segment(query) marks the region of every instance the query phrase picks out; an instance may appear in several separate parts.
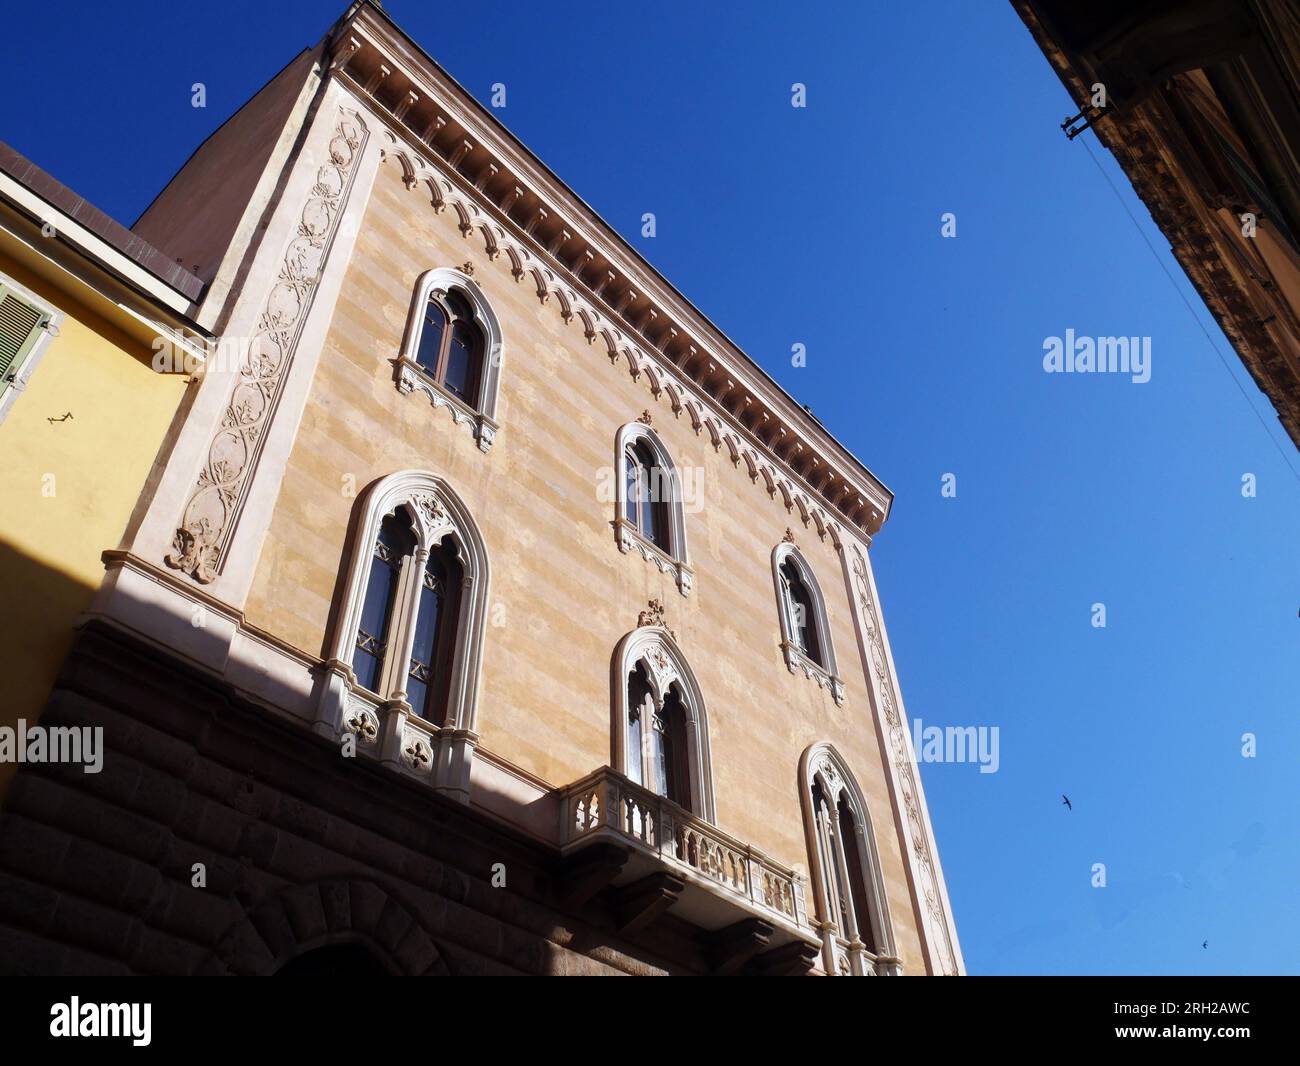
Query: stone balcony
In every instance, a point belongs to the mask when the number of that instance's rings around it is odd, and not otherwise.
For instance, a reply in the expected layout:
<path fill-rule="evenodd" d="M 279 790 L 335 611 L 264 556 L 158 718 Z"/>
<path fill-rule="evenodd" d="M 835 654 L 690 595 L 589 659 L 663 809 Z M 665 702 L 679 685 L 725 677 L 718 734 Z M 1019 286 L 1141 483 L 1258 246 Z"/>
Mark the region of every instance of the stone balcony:
<path fill-rule="evenodd" d="M 561 853 L 567 862 L 570 902 L 582 902 L 602 891 L 614 905 L 621 931 L 628 934 L 644 930 L 667 912 L 700 929 L 700 941 L 715 972 L 806 973 L 821 950 L 821 939 L 807 917 L 803 877 L 680 806 L 636 784 L 610 767 L 603 767 L 559 791 Z"/>

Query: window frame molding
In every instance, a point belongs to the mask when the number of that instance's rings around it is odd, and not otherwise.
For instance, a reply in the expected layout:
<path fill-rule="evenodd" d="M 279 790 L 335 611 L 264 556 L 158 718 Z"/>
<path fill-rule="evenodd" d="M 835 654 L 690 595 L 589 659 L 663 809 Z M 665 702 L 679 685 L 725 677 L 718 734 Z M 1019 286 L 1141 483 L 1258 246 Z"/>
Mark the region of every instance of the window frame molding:
<path fill-rule="evenodd" d="M 444 479 L 430 472 L 410 469 L 391 474 L 372 484 L 358 502 L 346 568 L 319 696 L 316 731 L 339 742 L 351 734 L 358 750 L 427 781 L 434 788 L 467 802 L 470 766 L 477 741 L 476 722 L 490 581 L 490 567 L 485 544 L 465 504 Z M 444 726 L 424 719 L 411 707 L 406 694 L 406 674 L 411 656 L 419 600 L 420 580 L 429 551 L 449 535 L 456 543 L 463 568 Z M 394 606 L 383 673 L 388 691 L 375 693 L 360 686 L 351 664 L 370 574 L 370 562 L 383 520 L 404 506 L 410 513 L 416 541 L 412 571 L 417 578 L 398 584 L 410 602 Z"/>
<path fill-rule="evenodd" d="M 828 975 L 840 975 L 846 967 L 850 975 L 898 976 L 902 973 L 901 961 L 898 957 L 874 829 L 866 799 L 843 757 L 831 742 L 821 741 L 808 746 L 800 760 L 799 783 L 816 920 L 823 937 L 823 968 Z M 862 885 L 869 898 L 872 934 L 878 950 L 874 955 L 858 937 L 846 938 L 835 923 L 828 893 L 827 873 L 823 868 L 813 790 L 819 782 L 825 796 L 833 797 L 837 808 L 840 796 L 844 796 L 854 817 L 858 856 L 862 869 Z M 856 907 L 849 889 L 850 907 Z M 855 912 L 855 924 L 861 924 Z M 840 856 L 847 865 L 847 855 Z"/>
<path fill-rule="evenodd" d="M 17 281 L 6 273 L 0 272 L 0 284 L 13 292 L 18 298 L 31 305 L 45 321 L 36 327 L 42 332 L 34 344 L 16 365 L 10 365 L 5 379 L 0 379 L 0 423 L 2 423 L 20 395 L 26 391 L 31 379 L 54 339 L 59 336 L 66 314 L 48 301 Z"/>
<path fill-rule="evenodd" d="M 792 540 L 787 539 L 776 545 L 771 554 L 771 563 L 781 634 L 781 648 L 787 668 L 792 675 L 802 671 L 806 677 L 816 682 L 818 686 L 829 690 L 837 705 L 843 705 L 845 698 L 844 682 L 838 668 L 824 594 L 807 559 Z M 786 561 L 792 561 L 810 595 L 813 617 L 809 621 L 815 628 L 818 644 L 826 661 L 824 666 L 816 662 L 799 647 L 796 637 L 791 605 L 781 571 Z"/>
<path fill-rule="evenodd" d="M 663 625 L 640 626 L 625 635 L 616 646 L 611 663 L 612 717 L 610 766 L 626 777 L 632 777 L 628 772 L 628 680 L 636 664 L 644 662 L 652 694 L 659 705 L 675 682 L 681 690 L 687 748 L 685 763 L 689 772 L 690 804 L 680 804 L 710 824 L 716 825 L 715 797 L 713 788 L 707 708 L 697 680 L 670 631 Z"/>
<path fill-rule="evenodd" d="M 427 270 L 417 279 L 398 356 L 394 361 L 397 389 L 403 394 L 418 392 L 426 397 L 435 409 L 444 408 L 450 413 L 454 424 L 468 427 L 483 453 L 489 452 L 500 426 L 496 418 L 500 380 L 505 353 L 503 332 L 495 312 L 478 284 L 469 275 L 458 269 L 441 267 Z M 477 407 L 471 405 L 438 382 L 417 361 L 426 305 L 434 293 L 444 293 L 453 288 L 462 295 L 473 311 L 473 322 L 482 331 L 484 348 L 479 369 Z"/>
<path fill-rule="evenodd" d="M 619 550 L 625 554 L 637 551 L 662 573 L 671 573 L 681 594 L 687 597 L 694 586 L 694 570 L 690 567 L 687 546 L 683 487 L 679 472 L 662 440 L 649 424 L 638 421 L 622 425 L 616 433 L 614 450 L 615 516 L 612 524 Z M 667 471 L 671 496 L 664 509 L 667 521 L 668 551 L 652 541 L 626 517 L 626 454 L 629 448 L 642 443 L 650 450 L 658 467 Z"/>

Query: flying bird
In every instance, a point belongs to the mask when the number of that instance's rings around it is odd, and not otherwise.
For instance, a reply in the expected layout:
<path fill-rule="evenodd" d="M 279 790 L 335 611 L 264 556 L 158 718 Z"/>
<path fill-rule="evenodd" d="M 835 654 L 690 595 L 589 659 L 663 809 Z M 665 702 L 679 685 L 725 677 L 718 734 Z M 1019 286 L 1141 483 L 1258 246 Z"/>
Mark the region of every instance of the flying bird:
<path fill-rule="evenodd" d="M 1065 806 L 1072 811 L 1072 805 L 1070 799 L 1064 794 L 1062 794 L 1062 799 Z"/>
<path fill-rule="evenodd" d="M 1203 949 L 1207 949 L 1208 947 L 1208 940 L 1204 941 L 1202 945 Z"/>

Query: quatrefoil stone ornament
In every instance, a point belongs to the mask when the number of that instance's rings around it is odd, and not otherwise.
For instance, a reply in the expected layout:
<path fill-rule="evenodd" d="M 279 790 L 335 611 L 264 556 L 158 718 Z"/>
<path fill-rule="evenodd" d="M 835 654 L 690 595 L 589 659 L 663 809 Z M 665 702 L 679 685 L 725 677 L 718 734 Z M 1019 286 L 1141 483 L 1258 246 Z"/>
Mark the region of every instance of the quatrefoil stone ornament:
<path fill-rule="evenodd" d="M 431 752 L 427 745 L 421 740 L 414 740 L 403 748 L 403 757 L 407 765 L 417 770 L 422 770 L 431 763 Z"/>
<path fill-rule="evenodd" d="M 422 494 L 414 497 L 412 501 L 419 511 L 426 524 L 432 530 L 447 524 L 449 520 L 445 509 L 440 501 L 435 496 Z"/>
<path fill-rule="evenodd" d="M 374 742 L 378 734 L 378 723 L 374 716 L 367 710 L 358 710 L 348 717 L 345 722 L 345 727 L 347 731 L 355 735 L 364 743 Z"/>

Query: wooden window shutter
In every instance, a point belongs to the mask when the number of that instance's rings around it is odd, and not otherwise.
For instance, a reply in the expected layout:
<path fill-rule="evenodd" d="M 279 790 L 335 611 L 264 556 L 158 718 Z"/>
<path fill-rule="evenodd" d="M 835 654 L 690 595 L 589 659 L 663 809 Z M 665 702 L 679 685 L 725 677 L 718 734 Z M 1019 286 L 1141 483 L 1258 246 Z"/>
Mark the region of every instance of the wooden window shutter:
<path fill-rule="evenodd" d="M 9 384 L 20 370 L 26 357 L 39 338 L 42 330 L 48 323 L 50 316 L 7 286 L 0 284 L 0 391 Z"/>

